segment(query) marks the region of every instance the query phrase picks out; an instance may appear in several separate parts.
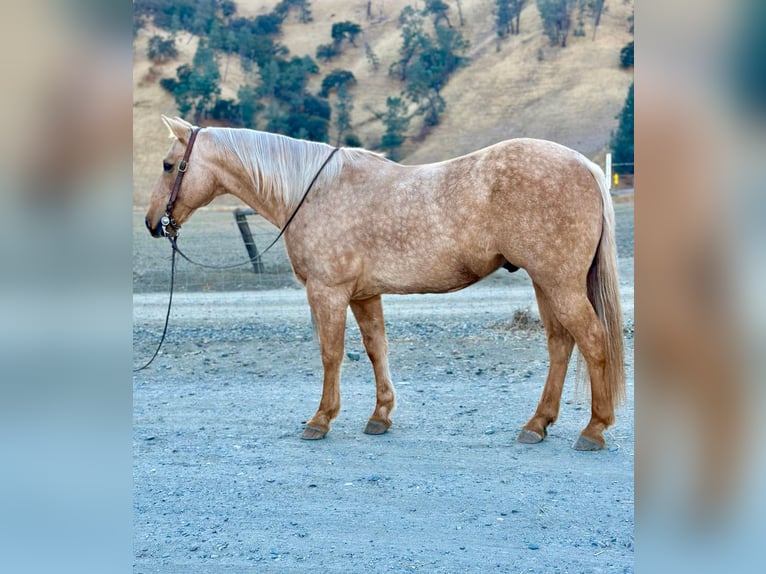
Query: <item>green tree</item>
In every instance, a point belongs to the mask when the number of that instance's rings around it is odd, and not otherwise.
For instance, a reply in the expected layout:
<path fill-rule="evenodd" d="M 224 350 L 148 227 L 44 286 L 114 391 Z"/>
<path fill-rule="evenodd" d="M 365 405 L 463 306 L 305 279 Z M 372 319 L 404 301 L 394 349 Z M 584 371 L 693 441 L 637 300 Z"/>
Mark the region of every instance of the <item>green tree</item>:
<path fill-rule="evenodd" d="M 220 75 L 213 51 L 208 47 L 204 41 L 200 40 L 191 65 L 185 64 L 177 68 L 175 79 L 167 78 L 160 81 L 161 86 L 173 94 L 180 116 L 187 117 L 191 114 L 191 121 L 196 124 L 200 123 L 213 108 L 220 93 Z"/>
<path fill-rule="evenodd" d="M 404 89 L 404 94 L 414 102 L 418 104 L 418 113 L 424 115 L 424 122 L 426 126 L 433 126 L 437 125 L 446 105 L 441 92 L 453 72 L 465 62 L 465 58 L 460 55 L 466 51 L 468 45 L 460 32 L 440 25 L 436 27 L 436 40 L 426 36 L 421 42 L 418 54 L 410 66 L 409 77 Z"/>
<path fill-rule="evenodd" d="M 351 117 L 354 105 L 353 98 L 353 94 L 348 90 L 347 83 L 343 82 L 337 88 L 337 98 L 334 106 L 335 112 L 336 146 L 339 145 L 346 135 L 350 133 L 352 128 Z"/>
<path fill-rule="evenodd" d="M 450 6 L 441 0 L 425 0 L 425 6 L 423 10 L 423 15 L 433 14 L 434 18 L 433 25 L 438 26 L 442 21 L 446 21 L 448 27 L 452 29 L 452 25 L 447 14 Z"/>
<path fill-rule="evenodd" d="M 400 46 L 399 53 L 400 58 L 392 64 L 389 70 L 389 74 L 398 76 L 399 80 L 404 81 L 407 79 L 407 74 L 410 63 L 421 47 L 427 36 L 424 30 L 424 23 L 422 15 L 410 6 L 406 6 L 400 14 L 399 21 L 401 27 L 402 45 Z"/>
<path fill-rule="evenodd" d="M 176 69 L 176 78 L 162 78 L 160 81 L 160 86 L 173 95 L 179 113 L 183 118 L 187 116 L 192 107 L 190 92 L 190 78 L 192 74 L 192 68 L 187 64 L 183 64 Z"/>
<path fill-rule="evenodd" d="M 331 110 L 329 103 L 324 99 L 305 92 L 301 104 L 290 109 L 287 121 L 288 128 L 285 133 L 290 136 L 315 141 L 328 142 L 328 133 Z"/>
<path fill-rule="evenodd" d="M 520 29 L 521 12 L 528 0 L 495 0 L 495 26 L 497 34 L 500 38 L 504 38 L 510 34 L 518 34 Z"/>
<path fill-rule="evenodd" d="M 271 132 L 276 133 L 285 134 L 289 131 L 289 127 L 286 116 L 282 108 L 276 100 L 269 101 L 264 107 L 263 115 L 265 130 Z"/>
<path fill-rule="evenodd" d="M 220 0 L 134 0 L 133 5 L 134 14 L 150 17 L 155 26 L 174 32 L 181 30 L 186 30 L 198 36 L 203 36 L 207 35 L 213 22 L 218 19 L 221 12 Z"/>
<path fill-rule="evenodd" d="M 527 0 L 510 0 L 510 8 L 511 16 L 515 23 L 512 27 L 512 34 L 520 34 L 520 17 L 521 13 L 527 2 Z"/>
<path fill-rule="evenodd" d="M 311 12 L 309 0 L 281 0 L 274 9 L 274 13 L 281 15 L 283 19 L 291 9 L 295 8 L 299 10 L 299 21 L 302 23 L 307 23 L 313 21 L 313 17 Z"/>
<path fill-rule="evenodd" d="M 253 129 L 257 129 L 257 115 L 264 109 L 264 105 L 259 101 L 257 91 L 252 85 L 241 85 L 237 94 L 239 104 L 240 122 L 243 127 Z"/>
<path fill-rule="evenodd" d="M 356 79 L 352 72 L 340 69 L 335 69 L 323 79 L 321 89 L 319 93 L 319 97 L 328 97 L 329 93 L 334 89 L 338 89 L 342 86 L 348 87 L 348 86 L 356 84 Z"/>
<path fill-rule="evenodd" d="M 341 53 L 336 44 L 332 43 L 318 45 L 316 51 L 316 55 L 317 59 L 324 62 L 328 62 L 340 55 Z"/>
<path fill-rule="evenodd" d="M 220 79 L 219 68 L 214 53 L 203 40 L 200 40 L 193 59 L 193 73 L 191 77 L 191 89 L 194 100 L 194 123 L 198 124 L 205 116 L 206 112 L 214 105 L 217 97 L 220 93 L 219 83 Z"/>
<path fill-rule="evenodd" d="M 264 86 L 271 86 L 271 95 L 285 103 L 296 106 L 301 102 L 307 90 L 309 76 L 319 72 L 319 68 L 314 60 L 307 56 L 302 58 L 294 57 L 289 60 L 273 59 L 274 65 L 269 67 L 268 74 L 268 81 L 264 80 Z M 263 80 L 264 69 L 261 73 Z"/>
<path fill-rule="evenodd" d="M 399 159 L 399 149 L 405 140 L 405 134 L 410 122 L 410 118 L 407 113 L 407 106 L 405 101 L 399 97 L 388 97 L 386 103 L 387 107 L 386 112 L 375 114 L 381 121 L 385 127 L 385 132 L 381 140 L 381 148 L 387 153 L 388 157 L 396 161 Z"/>
<path fill-rule="evenodd" d="M 338 47 L 344 40 L 348 40 L 351 45 L 356 46 L 355 42 L 356 38 L 361 32 L 362 30 L 360 25 L 350 21 L 342 21 L 344 22 L 333 23 L 331 30 L 331 36 L 334 42 Z"/>
<path fill-rule="evenodd" d="M 306 56 L 302 58 L 294 57 L 289 60 L 274 58 L 260 70 L 261 82 L 256 93 L 263 103 L 262 111 L 266 130 L 295 137 L 320 141 L 327 141 L 331 109 L 327 100 L 309 93 L 307 89 L 309 76 L 318 73 L 319 68 L 314 60 Z"/>
<path fill-rule="evenodd" d="M 627 45 L 623 47 L 620 53 L 620 62 L 622 68 L 630 68 L 634 66 L 634 41 L 630 41 Z"/>
<path fill-rule="evenodd" d="M 624 164 L 614 171 L 621 173 L 634 173 L 634 87 L 631 83 L 624 106 L 621 112 L 617 117 L 619 120 L 617 131 L 612 134 L 610 145 L 613 155 L 613 160 L 614 164 Z"/>
<path fill-rule="evenodd" d="M 281 33 L 281 27 L 285 16 L 275 12 L 266 14 L 260 15 L 253 19 L 243 19 L 249 29 L 250 33 L 253 33 L 257 35 L 269 35 L 273 36 Z"/>
<path fill-rule="evenodd" d="M 511 9 L 511 4 L 512 0 L 496 0 L 495 24 L 498 37 L 503 38 L 507 36 L 513 32 L 513 19 Z"/>
<path fill-rule="evenodd" d="M 175 39 L 172 37 L 165 39 L 158 35 L 153 35 L 149 40 L 147 54 L 150 60 L 156 63 L 162 63 L 168 60 L 172 60 L 178 56 L 178 52 L 176 46 Z"/>
<path fill-rule="evenodd" d="M 289 52 L 278 40 L 283 22 L 291 12 L 298 10 L 301 21 L 311 21 L 309 0 L 280 0 L 271 12 L 248 18 L 238 16 L 234 0 L 134 0 L 134 12 L 137 18 L 154 19 L 154 25 L 171 24 L 204 37 L 200 42 L 193 63 L 178 67 L 175 78 L 164 78 L 160 84 L 174 95 L 180 114 L 197 123 L 208 117 L 246 127 L 262 126 L 269 131 L 327 142 L 332 108 L 326 98 L 311 93 L 308 89 L 309 76 L 320 72 L 316 62 L 310 57 L 290 57 Z M 254 76 L 238 89 L 237 99 L 221 99 L 221 78 L 216 56 L 222 53 L 228 55 L 239 55 L 242 69 Z M 355 30 L 352 25 L 341 29 L 341 40 L 355 40 Z M 338 89 L 337 85 L 328 89 Z"/>
<path fill-rule="evenodd" d="M 418 114 L 423 114 L 425 125 L 430 126 L 438 124 L 439 117 L 446 107 L 441 91 L 452 73 L 467 61 L 464 55 L 468 45 L 461 32 L 438 23 L 434 28 L 435 36 L 426 32 L 422 12 L 418 12 L 408 5 L 402 11 L 399 19 L 401 27 L 402 44 L 399 51 L 400 59 L 392 64 L 389 70 L 390 75 L 394 75 L 404 82 L 403 94 L 418 105 Z"/>
<path fill-rule="evenodd" d="M 227 19 L 233 16 L 237 11 L 237 7 L 235 2 L 231 0 L 222 0 L 219 5 L 223 18 Z"/>
<path fill-rule="evenodd" d="M 543 24 L 544 32 L 548 38 L 551 46 L 555 46 L 566 47 L 567 40 L 571 29 L 574 10 L 580 6 L 580 0 L 536 0 L 538 8 Z"/>
<path fill-rule="evenodd" d="M 358 136 L 352 133 L 345 135 L 344 142 L 345 147 L 363 147 L 362 142 Z"/>
<path fill-rule="evenodd" d="M 230 54 L 239 54 L 243 69 L 249 70 L 254 62 L 260 67 L 266 66 L 270 60 L 284 51 L 276 42 L 275 38 L 281 31 L 281 19 L 276 15 L 261 15 L 256 18 L 234 18 L 227 23 L 222 34 L 210 39 L 212 47 Z M 216 40 L 220 43 L 213 44 Z"/>
<path fill-rule="evenodd" d="M 352 45 L 355 46 L 356 37 L 361 33 L 361 26 L 355 23 L 348 21 L 333 23 L 331 30 L 332 43 L 327 44 L 323 44 L 317 47 L 316 54 L 317 59 L 327 62 L 339 56 L 342 52 L 342 46 L 345 39 Z"/>
<path fill-rule="evenodd" d="M 207 117 L 234 125 L 242 125 L 242 117 L 239 103 L 237 101 L 230 99 L 217 98 L 211 107 L 206 112 Z"/>

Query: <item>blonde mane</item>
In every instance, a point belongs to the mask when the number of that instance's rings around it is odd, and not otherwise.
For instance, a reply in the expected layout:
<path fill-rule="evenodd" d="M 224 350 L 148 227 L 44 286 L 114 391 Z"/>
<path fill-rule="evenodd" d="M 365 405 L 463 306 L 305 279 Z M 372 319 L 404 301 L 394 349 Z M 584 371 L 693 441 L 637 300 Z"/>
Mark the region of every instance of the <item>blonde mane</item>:
<path fill-rule="evenodd" d="M 276 199 L 282 202 L 289 208 L 294 208 L 332 150 L 332 145 L 306 141 L 275 134 L 251 130 L 227 128 L 215 128 L 210 130 L 219 154 L 225 159 L 235 158 L 239 160 L 252 181 L 253 189 L 267 197 Z M 317 180 L 317 185 L 330 181 L 338 177 L 344 161 L 330 161 L 323 169 Z M 342 149 L 335 157 L 342 157 L 351 150 Z"/>

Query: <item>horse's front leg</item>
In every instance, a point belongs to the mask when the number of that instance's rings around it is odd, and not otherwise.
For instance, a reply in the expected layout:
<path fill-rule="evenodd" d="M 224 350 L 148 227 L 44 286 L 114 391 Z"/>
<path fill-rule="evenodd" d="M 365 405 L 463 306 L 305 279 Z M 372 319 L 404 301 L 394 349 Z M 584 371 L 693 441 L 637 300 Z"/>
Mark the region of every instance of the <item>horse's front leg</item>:
<path fill-rule="evenodd" d="M 385 433 L 391 425 L 390 415 L 395 405 L 395 395 L 388 365 L 388 352 L 381 297 L 376 296 L 362 301 L 351 301 L 351 307 L 360 329 L 365 347 L 373 367 L 376 385 L 376 407 L 365 428 L 364 433 L 376 435 Z"/>
<path fill-rule="evenodd" d="M 323 438 L 329 430 L 332 421 L 337 417 L 341 407 L 340 384 L 340 374 L 343 357 L 346 313 L 349 301 L 348 295 L 337 290 L 308 283 L 307 288 L 308 297 L 314 318 L 319 339 L 324 373 L 322 396 L 318 410 L 308 422 L 302 434 L 302 438 L 311 440 Z"/>

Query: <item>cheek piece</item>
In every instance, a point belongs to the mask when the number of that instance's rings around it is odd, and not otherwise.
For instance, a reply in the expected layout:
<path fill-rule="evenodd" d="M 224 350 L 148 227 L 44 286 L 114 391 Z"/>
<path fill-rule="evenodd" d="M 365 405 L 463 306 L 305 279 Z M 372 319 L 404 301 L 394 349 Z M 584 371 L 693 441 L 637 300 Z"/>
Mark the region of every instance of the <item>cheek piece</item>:
<path fill-rule="evenodd" d="M 166 208 L 165 213 L 160 220 L 162 235 L 166 237 L 176 237 L 180 228 L 176 223 L 172 216 L 172 211 L 180 190 L 183 177 L 188 168 L 188 163 L 197 135 L 201 129 L 200 127 L 193 127 L 184 154 L 183 158 L 179 164 L 177 174 Z"/>

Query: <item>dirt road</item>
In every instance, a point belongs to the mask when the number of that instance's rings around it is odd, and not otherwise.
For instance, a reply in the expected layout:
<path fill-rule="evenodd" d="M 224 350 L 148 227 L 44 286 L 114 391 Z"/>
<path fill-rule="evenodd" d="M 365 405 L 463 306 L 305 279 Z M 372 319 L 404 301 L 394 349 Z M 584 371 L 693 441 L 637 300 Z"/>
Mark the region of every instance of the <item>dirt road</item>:
<path fill-rule="evenodd" d="M 379 437 L 361 432 L 374 404 L 372 373 L 353 322 L 349 322 L 342 388 L 344 407 L 326 439 L 312 442 L 299 440 L 302 424 L 316 409 L 321 391 L 321 365 L 303 292 L 279 281 L 289 274 L 277 272 L 256 283 L 250 273 L 192 273 L 182 266 L 179 279 L 186 293 L 178 293 L 165 349 L 154 365 L 134 376 L 134 570 L 135 574 L 320 573 L 420 572 L 425 573 L 616 573 L 633 571 L 633 443 L 632 224 L 620 243 L 626 308 L 627 400 L 607 436 L 608 448 L 598 452 L 577 452 L 569 448 L 589 418 L 589 400 L 575 401 L 572 378 L 567 382 L 560 418 L 541 445 L 524 445 L 514 441 L 522 424 L 532 415 L 542 390 L 547 367 L 544 332 L 512 325 L 513 312 L 534 305 L 532 291 L 523 274 L 498 274 L 476 286 L 452 296 L 385 298 L 392 370 L 398 401 L 391 431 Z M 150 356 L 161 331 L 167 280 L 167 245 L 148 238 L 138 211 L 134 274 L 134 365 Z M 180 245 L 209 262 L 226 263 L 246 257 L 230 214 L 223 232 L 214 216 L 198 213 L 184 228 Z M 198 232 L 208 225 L 227 242 Z M 601 79 L 598 90 L 612 89 L 617 83 Z"/>
<path fill-rule="evenodd" d="M 589 397 L 577 401 L 570 372 L 560 417 L 543 444 L 529 446 L 514 441 L 519 428 L 532 415 L 544 383 L 547 361 L 543 331 L 512 325 L 513 312 L 533 304 L 533 292 L 522 276 L 500 275 L 454 295 L 384 297 L 393 377 L 399 399 L 392 430 L 380 437 L 361 433 L 374 404 L 374 382 L 356 325 L 349 321 L 342 387 L 344 406 L 327 439 L 311 442 L 299 440 L 302 424 L 316 410 L 321 390 L 321 365 L 303 291 L 292 289 L 253 292 L 177 294 L 165 351 L 150 368 L 134 376 L 134 544 L 136 573 L 333 572 L 633 572 L 633 298 L 632 251 L 620 261 L 628 366 L 628 398 L 607 436 L 608 448 L 599 452 L 578 452 L 569 448 L 589 418 Z M 150 356 L 161 330 L 166 294 L 134 295 L 135 364 Z"/>

